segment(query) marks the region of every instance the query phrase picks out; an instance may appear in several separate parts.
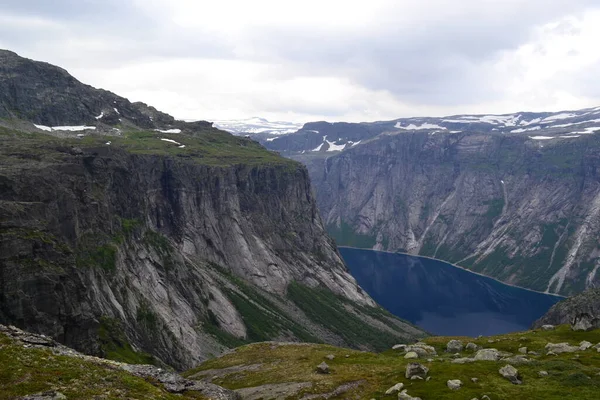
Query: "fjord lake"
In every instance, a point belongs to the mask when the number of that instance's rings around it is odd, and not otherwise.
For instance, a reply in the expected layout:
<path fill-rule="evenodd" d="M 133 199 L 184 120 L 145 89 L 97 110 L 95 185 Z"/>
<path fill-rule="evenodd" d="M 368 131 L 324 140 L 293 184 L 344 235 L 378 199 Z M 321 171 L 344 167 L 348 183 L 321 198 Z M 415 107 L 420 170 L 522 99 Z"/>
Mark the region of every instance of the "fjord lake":
<path fill-rule="evenodd" d="M 371 250 L 340 247 L 339 250 L 351 273 L 362 287 L 372 298 L 394 315 L 404 319 L 435 335 L 462 336 L 495 335 L 526 330 L 552 306 L 563 298 L 507 285 L 490 278 L 475 274 L 445 262 L 428 258 L 396 253 L 382 252 Z"/>

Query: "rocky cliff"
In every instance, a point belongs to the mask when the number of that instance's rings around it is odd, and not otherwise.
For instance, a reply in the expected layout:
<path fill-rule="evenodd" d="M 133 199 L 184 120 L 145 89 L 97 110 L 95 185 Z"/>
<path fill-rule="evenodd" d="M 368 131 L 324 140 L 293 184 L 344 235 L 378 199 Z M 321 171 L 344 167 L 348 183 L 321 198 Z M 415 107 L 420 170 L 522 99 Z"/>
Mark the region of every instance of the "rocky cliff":
<path fill-rule="evenodd" d="M 442 259 L 513 284 L 537 290 L 565 294 L 576 293 L 600 282 L 597 272 L 600 265 L 598 241 L 600 234 L 600 187 L 598 169 L 600 162 L 600 136 L 593 134 L 544 137 L 495 132 L 437 132 L 428 129 L 416 131 L 398 131 L 381 134 L 343 151 L 330 154 L 294 153 L 291 157 L 303 161 L 308 167 L 317 193 L 318 203 L 328 228 L 339 244 L 420 254 Z"/>
<path fill-rule="evenodd" d="M 544 325 L 551 325 L 570 324 L 573 330 L 582 331 L 589 331 L 600 328 L 600 289 L 597 288 L 593 289 L 589 289 L 584 292 L 556 304 L 541 318 L 532 325 L 534 329 L 542 327 Z"/>
<path fill-rule="evenodd" d="M 127 361 L 164 363 L 183 370 L 230 347 L 261 340 L 297 340 L 332 343 L 364 348 L 382 348 L 400 339 L 421 336 L 422 332 L 384 312 L 361 290 L 346 269 L 321 222 L 305 168 L 268 151 L 249 139 L 234 137 L 205 123 L 186 124 L 161 113 L 142 116 L 135 113 L 148 107 L 132 105 L 117 96 L 85 86 L 56 67 L 18 58 L 14 53 L 2 52 L 3 61 L 0 73 L 3 114 L 0 135 L 0 322 L 48 335 L 81 351 Z M 120 114 L 116 126 L 103 119 L 109 105 L 120 104 L 112 112 Z"/>

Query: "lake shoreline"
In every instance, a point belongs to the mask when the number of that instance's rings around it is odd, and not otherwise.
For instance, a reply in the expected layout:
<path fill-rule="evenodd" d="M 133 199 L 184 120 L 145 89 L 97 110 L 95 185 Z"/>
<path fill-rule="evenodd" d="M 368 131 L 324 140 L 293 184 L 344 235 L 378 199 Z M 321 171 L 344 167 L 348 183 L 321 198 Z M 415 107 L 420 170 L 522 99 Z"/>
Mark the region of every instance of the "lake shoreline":
<path fill-rule="evenodd" d="M 427 256 L 417 255 L 401 252 L 396 252 L 355 247 L 351 246 L 337 246 L 337 248 L 342 248 L 359 250 L 363 250 L 382 253 L 403 255 L 413 257 L 422 258 L 445 263 L 463 271 L 465 271 L 475 275 L 493 280 L 501 284 L 512 287 L 535 293 L 557 297 L 558 298 L 567 299 L 568 297 L 557 294 L 544 292 L 539 291 L 515 285 L 507 283 L 493 277 L 488 276 L 468 269 L 459 265 L 446 261 Z"/>

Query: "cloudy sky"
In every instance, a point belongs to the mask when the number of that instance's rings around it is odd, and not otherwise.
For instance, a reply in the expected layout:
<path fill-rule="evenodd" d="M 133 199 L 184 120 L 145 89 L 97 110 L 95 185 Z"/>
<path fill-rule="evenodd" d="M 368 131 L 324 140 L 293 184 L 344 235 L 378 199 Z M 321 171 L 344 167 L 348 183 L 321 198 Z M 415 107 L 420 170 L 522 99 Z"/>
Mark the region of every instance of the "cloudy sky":
<path fill-rule="evenodd" d="M 111 90 L 132 100 L 143 101 L 182 119 L 239 119 L 255 116 L 299 122 L 321 119 L 332 121 L 370 121 L 412 116 L 573 109 L 600 105 L 600 3 L 596 0 L 287 0 L 3 0 L 0 6 L 0 47 L 15 51 L 20 55 L 60 65 L 85 83 Z"/>

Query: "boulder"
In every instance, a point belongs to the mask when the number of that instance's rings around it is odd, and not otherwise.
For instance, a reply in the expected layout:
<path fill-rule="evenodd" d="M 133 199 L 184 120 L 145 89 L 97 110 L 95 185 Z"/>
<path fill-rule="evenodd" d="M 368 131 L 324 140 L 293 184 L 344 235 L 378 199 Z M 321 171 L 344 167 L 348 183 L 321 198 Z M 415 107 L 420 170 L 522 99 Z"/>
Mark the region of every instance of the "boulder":
<path fill-rule="evenodd" d="M 60 392 L 51 390 L 53 391 L 49 391 L 37 394 L 21 397 L 21 400 L 64 400 L 68 398 L 65 395 Z"/>
<path fill-rule="evenodd" d="M 424 343 L 419 342 L 413 345 L 410 345 L 406 346 L 405 351 L 408 352 L 416 352 L 419 356 L 420 357 L 427 357 L 433 355 L 437 355 L 435 348 Z"/>
<path fill-rule="evenodd" d="M 520 384 L 523 382 L 522 381 L 519 374 L 517 369 L 511 365 L 507 364 L 499 370 L 499 373 L 505 378 L 514 384 Z"/>
<path fill-rule="evenodd" d="M 405 390 L 398 394 L 398 399 L 401 400 L 421 400 L 421 398 L 415 397 L 413 397 L 408 394 L 406 388 Z"/>
<path fill-rule="evenodd" d="M 500 358 L 500 354 L 498 350 L 496 349 L 480 349 L 482 350 L 478 350 L 474 358 L 475 360 L 482 361 L 498 361 Z"/>
<path fill-rule="evenodd" d="M 458 358 L 451 361 L 454 364 L 464 364 L 473 362 L 477 361 L 473 358 Z"/>
<path fill-rule="evenodd" d="M 452 390 L 456 390 L 460 389 L 462 385 L 462 381 L 456 379 L 454 380 L 448 380 L 447 383 L 448 388 Z"/>
<path fill-rule="evenodd" d="M 519 353 L 526 354 L 528 353 L 528 348 L 526 347 L 521 347 L 518 349 Z"/>
<path fill-rule="evenodd" d="M 579 347 L 569 345 L 569 343 L 557 343 L 559 344 L 548 343 L 545 347 L 549 354 L 550 352 L 556 354 L 566 353 L 570 353 L 575 352 L 579 350 Z"/>
<path fill-rule="evenodd" d="M 542 325 L 541 328 L 542 330 L 547 331 L 554 330 L 555 328 L 555 326 L 554 325 L 546 324 L 544 325 Z"/>
<path fill-rule="evenodd" d="M 402 344 L 397 344 L 392 347 L 393 350 L 404 350 L 407 346 L 408 345 Z"/>
<path fill-rule="evenodd" d="M 458 353 L 462 351 L 463 349 L 463 343 L 459 340 L 450 340 L 447 344 L 446 351 L 449 353 Z"/>
<path fill-rule="evenodd" d="M 404 357 L 406 359 L 415 359 L 419 358 L 419 355 L 415 352 L 412 351 L 407 353 L 406 354 Z"/>
<path fill-rule="evenodd" d="M 331 354 L 330 354 L 325 357 L 325 358 L 329 360 L 330 360 L 330 361 L 335 359 L 335 356 Z"/>
<path fill-rule="evenodd" d="M 538 374 L 541 377 L 545 377 L 549 375 L 547 371 L 539 371 Z"/>
<path fill-rule="evenodd" d="M 422 378 L 426 378 L 428 373 L 429 369 L 423 365 L 418 363 L 411 363 L 406 366 L 405 377 L 406 379 L 410 379 L 414 376 L 418 376 Z"/>
<path fill-rule="evenodd" d="M 479 347 L 474 343 L 470 342 L 468 343 L 467 343 L 466 347 L 465 347 L 467 351 L 471 351 L 473 352 L 477 351 Z"/>
<path fill-rule="evenodd" d="M 317 373 L 322 374 L 329 374 L 330 372 L 328 364 L 324 362 L 322 362 L 322 363 L 318 365 L 316 369 Z"/>
<path fill-rule="evenodd" d="M 471 381 L 474 383 L 477 383 L 478 382 L 478 378 L 473 377 L 472 379 L 471 377 Z"/>
<path fill-rule="evenodd" d="M 587 341 L 582 341 L 579 346 L 579 349 L 582 351 L 584 351 L 592 347 L 594 345 L 591 342 Z"/>
<path fill-rule="evenodd" d="M 387 390 L 386 390 L 385 394 L 388 395 L 400 392 L 403 389 L 404 385 L 403 383 L 397 383 L 397 384 L 391 387 Z"/>

